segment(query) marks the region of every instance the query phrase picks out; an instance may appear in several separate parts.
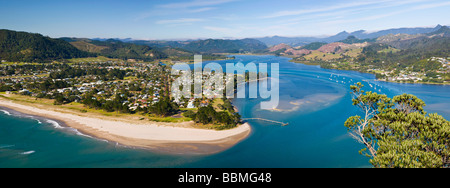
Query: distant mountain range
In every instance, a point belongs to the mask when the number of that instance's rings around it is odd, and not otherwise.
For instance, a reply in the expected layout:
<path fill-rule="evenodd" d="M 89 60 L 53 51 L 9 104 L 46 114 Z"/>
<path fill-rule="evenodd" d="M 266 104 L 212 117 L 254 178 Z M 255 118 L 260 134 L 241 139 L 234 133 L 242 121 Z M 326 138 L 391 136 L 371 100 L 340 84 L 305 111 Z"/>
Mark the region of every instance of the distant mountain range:
<path fill-rule="evenodd" d="M 287 44 L 291 46 L 302 46 L 310 43 L 317 42 L 321 42 L 330 43 L 339 41 L 347 39 L 349 36 L 353 36 L 359 39 L 374 39 L 386 35 L 391 34 L 395 35 L 396 34 L 411 34 L 409 35 L 428 33 L 432 32 L 437 31 L 444 26 L 438 25 L 435 27 L 429 28 L 425 27 L 409 28 L 401 28 L 384 30 L 373 32 L 368 32 L 364 30 L 361 30 L 349 33 L 345 31 L 339 33 L 333 36 L 321 38 L 322 37 L 284 37 L 278 36 L 259 38 L 254 38 L 264 43 L 268 46 L 272 46 L 277 45 L 282 43 Z"/>
<path fill-rule="evenodd" d="M 278 36 L 258 38 L 252 38 L 237 40 L 210 39 L 202 40 L 173 41 L 153 40 L 134 40 L 130 38 L 122 39 L 113 39 L 124 42 L 142 45 L 145 45 L 156 48 L 163 48 L 168 47 L 175 48 L 179 48 L 194 52 L 211 53 L 242 52 L 253 52 L 260 51 L 265 46 L 273 46 L 284 43 L 290 46 L 304 46 L 313 43 L 326 43 L 341 42 L 350 44 L 364 41 L 371 42 L 375 42 L 377 38 L 388 35 L 392 35 L 405 34 L 410 35 L 430 33 L 437 31 L 443 27 L 442 25 L 438 25 L 434 27 L 398 28 L 377 31 L 375 32 L 369 32 L 365 30 L 360 30 L 349 33 L 349 32 L 344 31 L 332 36 L 326 37 L 288 37 Z M 105 41 L 109 39 L 95 38 L 95 40 Z M 262 42 L 261 44 L 254 39 Z"/>
<path fill-rule="evenodd" d="M 60 38 L 68 42 L 69 42 L 80 50 L 98 53 L 106 52 L 113 47 L 134 48 L 130 50 L 135 50 L 138 48 L 144 48 L 148 51 L 152 49 L 162 51 L 171 49 L 172 53 L 174 49 L 185 52 L 206 54 L 215 53 L 235 53 L 258 52 L 267 49 L 266 45 L 258 40 L 254 39 L 227 40 L 219 39 L 212 39 L 189 41 L 148 41 L 142 40 L 120 39 L 103 39 L 99 40 L 91 39 L 65 38 Z"/>
<path fill-rule="evenodd" d="M 148 61 L 167 58 L 176 59 L 189 59 L 195 54 L 201 54 L 214 58 L 213 53 L 263 53 L 268 52 L 278 54 L 283 53 L 297 55 L 307 54 L 315 50 L 324 51 L 322 52 L 334 51 L 338 52 L 355 45 L 360 47 L 376 43 L 385 44 L 397 49 L 407 49 L 415 47 L 422 49 L 426 47 L 434 49 L 436 46 L 449 49 L 448 45 L 448 41 L 450 34 L 450 29 L 445 26 L 437 25 L 436 27 L 430 28 L 423 27 L 391 29 L 374 32 L 367 32 L 363 30 L 357 31 L 350 33 L 344 31 L 333 36 L 323 38 L 315 37 L 282 37 L 278 36 L 253 39 L 228 40 L 220 39 L 214 39 L 183 41 L 134 40 L 129 38 L 125 39 L 105 39 L 67 38 L 54 39 L 37 34 L 24 32 L 19 32 L 7 30 L 0 30 L 0 59 L 10 61 L 37 62 L 84 57 L 91 57 L 100 55 L 112 58 L 144 60 Z M 438 38 L 443 38 L 440 42 Z"/>

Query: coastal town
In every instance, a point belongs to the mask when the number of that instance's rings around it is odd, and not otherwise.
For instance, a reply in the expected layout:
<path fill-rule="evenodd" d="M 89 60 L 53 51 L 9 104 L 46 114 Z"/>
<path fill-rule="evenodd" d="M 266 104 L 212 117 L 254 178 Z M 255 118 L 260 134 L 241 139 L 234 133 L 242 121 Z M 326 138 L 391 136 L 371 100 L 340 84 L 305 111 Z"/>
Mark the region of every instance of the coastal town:
<path fill-rule="evenodd" d="M 425 60 L 428 64 L 432 64 L 432 63 L 436 64 L 435 68 L 431 70 L 419 69 L 413 67 L 407 67 L 403 70 L 399 70 L 395 69 L 391 70 L 375 69 L 369 69 L 366 71 L 370 73 L 374 73 L 377 75 L 377 79 L 381 81 L 397 82 L 420 83 L 439 83 L 443 84 L 445 83 L 449 83 L 450 79 L 443 75 L 450 73 L 450 57 L 446 58 L 438 57 L 433 57 Z"/>
<path fill-rule="evenodd" d="M 46 99 L 53 101 L 53 105 L 60 106 L 83 106 L 78 109 L 85 113 L 92 109 L 108 112 L 112 112 L 128 114 L 139 114 L 144 119 L 148 119 L 152 121 L 173 122 L 181 122 L 193 120 L 200 125 L 211 125 L 205 128 L 222 129 L 232 128 L 241 122 L 240 117 L 233 107 L 228 99 L 222 97 L 222 93 L 214 93 L 214 86 L 204 85 L 204 93 L 210 93 L 215 97 L 191 97 L 185 98 L 181 96 L 171 95 L 171 84 L 177 77 L 172 75 L 169 66 L 161 62 L 131 62 L 120 60 L 109 60 L 107 61 L 82 61 L 75 63 L 55 63 L 39 64 L 33 63 L 9 64 L 4 62 L 0 66 L 0 92 L 9 96 L 22 96 L 37 100 Z M 202 75 L 205 81 L 212 73 Z"/>

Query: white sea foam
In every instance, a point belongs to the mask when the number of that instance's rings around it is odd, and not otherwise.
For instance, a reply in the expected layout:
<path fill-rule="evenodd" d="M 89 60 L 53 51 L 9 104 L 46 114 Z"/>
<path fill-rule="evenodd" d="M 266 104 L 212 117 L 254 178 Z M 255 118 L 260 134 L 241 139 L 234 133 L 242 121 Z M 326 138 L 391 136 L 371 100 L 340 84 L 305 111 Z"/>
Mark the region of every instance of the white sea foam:
<path fill-rule="evenodd" d="M 0 110 L 2 112 L 6 114 L 7 115 L 11 115 L 11 113 L 5 110 Z"/>
<path fill-rule="evenodd" d="M 23 155 L 28 155 L 36 152 L 32 150 L 30 151 L 19 153 Z"/>
<path fill-rule="evenodd" d="M 90 138 L 95 139 L 106 142 L 110 142 L 107 140 L 101 139 L 93 137 L 89 135 L 84 134 L 78 130 L 74 128 L 69 127 L 65 127 L 61 126 L 58 122 L 51 120 L 46 120 L 46 122 L 51 124 L 54 128 L 59 129 L 64 129 L 69 130 L 80 136 L 82 136 Z"/>
<path fill-rule="evenodd" d="M 69 128 L 76 133 L 78 135 L 90 138 L 94 138 L 92 136 L 81 133 L 79 130 L 73 128 Z"/>
<path fill-rule="evenodd" d="M 51 124 L 53 126 L 58 129 L 60 129 L 65 128 L 61 126 L 58 122 L 51 120 L 46 120 L 46 122 Z"/>
<path fill-rule="evenodd" d="M 12 147 L 16 146 L 14 145 L 0 145 L 0 149 Z"/>
<path fill-rule="evenodd" d="M 37 121 L 39 123 L 37 124 L 42 124 L 42 123 L 38 118 L 37 120 L 36 116 L 18 116 L 20 117 L 24 117 L 32 119 Z"/>
<path fill-rule="evenodd" d="M 98 138 L 90 136 L 91 135 L 84 134 L 77 129 L 68 127 L 67 129 L 68 129 L 73 132 L 77 135 L 86 137 L 98 140 L 100 141 L 109 142 L 108 140 Z"/>

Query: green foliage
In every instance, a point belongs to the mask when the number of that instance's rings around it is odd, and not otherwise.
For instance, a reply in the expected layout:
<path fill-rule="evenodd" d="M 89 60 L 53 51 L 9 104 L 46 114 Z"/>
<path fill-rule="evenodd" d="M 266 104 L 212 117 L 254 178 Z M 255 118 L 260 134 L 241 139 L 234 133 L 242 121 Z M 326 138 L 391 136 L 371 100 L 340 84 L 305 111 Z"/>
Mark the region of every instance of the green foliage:
<path fill-rule="evenodd" d="M 98 100 L 91 93 L 87 94 L 86 94 L 82 102 L 86 107 L 97 109 L 101 109 L 107 112 L 116 112 L 114 111 L 125 113 L 132 113 L 127 105 L 130 103 L 125 103 L 123 102 L 127 100 L 127 96 L 125 95 L 116 94 L 113 100 Z"/>
<path fill-rule="evenodd" d="M 224 103 L 221 106 L 220 104 L 220 108 L 233 114 L 234 113 L 235 113 L 234 107 L 231 103 L 230 100 L 229 100 L 225 97 L 222 99 Z"/>
<path fill-rule="evenodd" d="M 50 91 L 54 89 L 59 89 L 66 88 L 71 86 L 73 85 L 66 83 L 68 82 L 62 81 L 55 81 L 51 79 L 47 79 L 42 83 L 38 84 L 37 88 L 41 90 L 42 91 Z"/>
<path fill-rule="evenodd" d="M 190 118 L 194 118 L 196 113 L 190 110 L 185 112 L 184 111 L 183 116 Z"/>
<path fill-rule="evenodd" d="M 0 85 L 0 92 L 11 91 L 14 89 L 12 87 L 8 85 L 4 85 L 2 82 Z"/>
<path fill-rule="evenodd" d="M 87 94 L 82 102 L 85 106 L 90 107 L 88 108 L 101 109 L 102 107 L 102 103 L 95 98 L 94 97 L 92 94 Z"/>
<path fill-rule="evenodd" d="M 0 59 L 1 59 L 13 62 L 48 62 L 53 60 L 73 58 L 79 58 L 83 57 L 94 56 L 94 55 L 77 49 L 67 42 L 57 39 L 52 39 L 48 37 L 45 37 L 39 34 L 35 34 L 23 32 L 18 32 L 7 30 L 0 30 Z"/>
<path fill-rule="evenodd" d="M 400 168 L 433 168 L 450 167 L 450 122 L 436 114 L 427 114 L 424 110 L 425 103 L 414 95 L 405 94 L 397 96 L 391 99 L 385 95 L 369 92 L 364 92 L 362 89 L 363 85 L 359 83 L 355 86 L 350 86 L 354 95 L 353 104 L 363 110 L 364 117 L 356 115 L 349 118 L 345 123 L 352 136 L 367 147 L 359 152 L 365 155 L 371 157 L 370 162 L 374 167 L 389 168 L 395 167 Z M 370 154 L 365 152 L 369 150 Z"/>
<path fill-rule="evenodd" d="M 163 99 L 153 105 L 150 110 L 153 113 L 157 115 L 166 117 L 175 114 L 178 110 L 178 105 L 175 103 L 170 101 L 170 99 L 166 97 L 163 98 Z"/>
<path fill-rule="evenodd" d="M 121 41 L 111 39 L 106 41 L 96 41 L 94 40 L 90 42 L 95 45 L 105 47 L 105 48 L 101 50 L 99 54 L 110 58 L 129 59 L 135 59 L 140 60 L 151 61 L 156 59 L 160 59 L 167 58 L 167 55 L 162 52 L 158 50 L 145 45 L 140 45 L 128 43 L 121 42 Z"/>
<path fill-rule="evenodd" d="M 213 107 L 210 105 L 208 106 L 199 108 L 198 112 L 192 117 L 193 119 L 196 123 L 207 124 L 219 124 L 223 125 L 228 128 L 231 128 L 236 126 L 240 121 L 240 115 L 236 113 L 230 115 L 228 112 L 224 111 L 220 112 L 216 112 Z"/>
<path fill-rule="evenodd" d="M 63 95 L 61 94 L 57 94 L 55 98 L 54 105 L 61 105 L 65 103 L 65 99 Z"/>
<path fill-rule="evenodd" d="M 442 67 L 442 64 L 440 62 L 434 61 L 428 61 L 427 59 L 423 59 L 425 60 L 418 61 L 412 64 L 413 67 L 413 71 L 416 72 L 426 71 L 437 70 Z"/>

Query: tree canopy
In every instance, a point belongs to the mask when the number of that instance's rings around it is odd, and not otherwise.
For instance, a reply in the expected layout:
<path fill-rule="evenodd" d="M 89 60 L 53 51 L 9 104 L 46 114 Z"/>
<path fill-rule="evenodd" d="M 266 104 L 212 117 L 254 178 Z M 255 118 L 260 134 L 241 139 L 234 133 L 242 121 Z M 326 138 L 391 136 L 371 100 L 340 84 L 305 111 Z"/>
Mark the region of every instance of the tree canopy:
<path fill-rule="evenodd" d="M 45 37 L 39 34 L 35 34 L 23 32 L 19 32 L 7 30 L 0 30 L 0 59 L 10 61 L 21 62 L 47 62 L 53 60 L 85 57 L 94 56 L 93 54 L 79 50 L 67 42 L 62 40 Z"/>
<path fill-rule="evenodd" d="M 205 107 L 200 107 L 197 113 L 191 116 L 196 123 L 209 124 L 222 124 L 225 126 L 222 128 L 228 128 L 235 127 L 241 120 L 241 116 L 237 113 L 232 113 L 231 115 L 231 112 L 227 111 L 216 112 L 214 108 L 210 105 L 209 105 Z"/>
<path fill-rule="evenodd" d="M 162 100 L 161 100 L 153 105 L 150 109 L 151 112 L 160 116 L 166 117 L 172 115 L 173 115 L 178 111 L 178 107 L 176 103 L 172 102 L 169 97 L 163 97 Z"/>
<path fill-rule="evenodd" d="M 353 104 L 362 110 L 363 116 L 356 115 L 348 118 L 345 124 L 352 137 L 366 146 L 359 152 L 371 158 L 370 162 L 374 167 L 383 168 L 446 168 L 450 167 L 450 123 L 440 115 L 436 114 L 428 114 L 424 109 L 425 103 L 420 99 L 413 95 L 405 94 L 393 97 L 392 99 L 386 96 L 368 91 L 369 92 L 363 92 L 363 84 L 359 83 L 355 86 L 351 86 L 352 94 L 354 95 Z"/>

